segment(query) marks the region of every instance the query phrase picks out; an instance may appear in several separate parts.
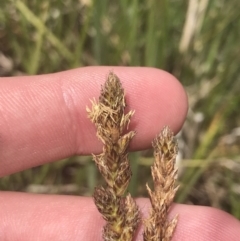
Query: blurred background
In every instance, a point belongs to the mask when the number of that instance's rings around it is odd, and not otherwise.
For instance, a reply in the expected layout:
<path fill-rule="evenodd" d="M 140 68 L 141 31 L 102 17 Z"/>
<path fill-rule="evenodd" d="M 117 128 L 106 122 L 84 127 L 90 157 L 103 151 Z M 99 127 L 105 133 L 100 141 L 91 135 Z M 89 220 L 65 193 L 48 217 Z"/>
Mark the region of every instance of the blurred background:
<path fill-rule="evenodd" d="M 100 0 L 6 0 L 0 2 L 0 76 L 30 75 L 56 72 L 82 66 L 99 65 L 150 66 L 163 69 L 175 75 L 184 86 L 188 94 L 190 106 L 187 120 L 178 137 L 180 151 L 178 159 L 180 189 L 176 198 L 176 202 L 217 207 L 230 213 L 240 219 L 240 56 L 240 0 L 191 0 L 187 1 L 175 0 L 124 0 L 120 1 Z M 91 195 L 95 186 L 103 181 L 96 169 L 91 157 L 74 156 L 68 159 L 62 160 L 5 177 L 0 179 L 0 189 L 40 193 L 49 193 L 81 195 Z M 152 150 L 130 153 L 133 175 L 129 190 L 134 196 L 146 196 L 145 182 L 151 183 L 149 166 L 152 162 Z"/>

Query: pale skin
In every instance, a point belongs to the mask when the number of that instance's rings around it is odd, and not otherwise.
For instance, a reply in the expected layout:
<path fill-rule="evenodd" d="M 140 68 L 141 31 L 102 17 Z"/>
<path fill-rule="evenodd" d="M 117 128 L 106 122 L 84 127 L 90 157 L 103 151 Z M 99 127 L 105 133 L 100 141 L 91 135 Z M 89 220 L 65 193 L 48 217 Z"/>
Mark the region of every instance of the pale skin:
<path fill-rule="evenodd" d="M 127 109 L 136 110 L 128 129 L 138 131 L 131 144 L 131 150 L 140 150 L 150 147 L 150 142 L 164 125 L 169 125 L 175 133 L 179 131 L 184 121 L 187 111 L 187 98 L 183 88 L 175 78 L 166 72 L 151 68 L 109 67 L 86 67 L 54 74 L 24 77 L 0 78 L 0 176 L 3 176 L 74 155 L 82 155 L 101 152 L 102 143 L 96 138 L 96 129 L 87 117 L 86 105 L 91 106 L 89 99 L 99 96 L 101 86 L 111 70 L 120 78 L 126 91 Z M 78 197 L 51 195 L 39 195 L 11 192 L 0 192 L 0 241 L 15 240 L 22 241 L 43 240 L 66 240 L 73 241 L 90 240 L 101 241 L 101 232 L 104 222 L 90 197 Z M 240 222 L 230 215 L 222 211 L 212 208 L 197 206 L 175 204 L 172 209 L 170 215 L 179 214 L 179 221 L 172 241 L 184 241 L 195 240 L 199 241 L 228 240 L 235 241 L 239 240 Z M 144 216 L 149 212 L 149 200 L 140 197 L 137 201 Z M 141 240 L 142 230 L 140 226 L 135 240 Z"/>

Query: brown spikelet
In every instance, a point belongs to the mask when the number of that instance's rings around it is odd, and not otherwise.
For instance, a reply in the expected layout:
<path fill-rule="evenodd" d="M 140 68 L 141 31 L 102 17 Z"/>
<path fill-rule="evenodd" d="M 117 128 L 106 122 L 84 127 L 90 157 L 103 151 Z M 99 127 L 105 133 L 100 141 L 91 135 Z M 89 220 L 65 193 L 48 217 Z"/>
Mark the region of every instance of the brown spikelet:
<path fill-rule="evenodd" d="M 155 161 L 151 169 L 154 187 L 153 192 L 148 185 L 146 186 L 150 197 L 151 205 L 150 216 L 144 223 L 144 241 L 170 241 L 173 235 L 177 222 L 177 216 L 170 220 L 167 219 L 167 215 L 168 213 L 178 187 L 175 187 L 175 180 L 177 171 L 174 166 L 177 153 L 177 145 L 175 140 L 173 134 L 168 127 L 165 127 L 159 135 L 154 139 L 153 144 Z"/>
<path fill-rule="evenodd" d="M 96 187 L 94 194 L 94 201 L 99 211 L 107 222 L 103 230 L 103 236 L 104 240 L 109 241 L 119 240 L 120 241 L 131 241 L 138 224 L 140 218 L 138 208 L 135 202 L 129 193 L 126 198 L 124 196 L 131 177 L 131 172 L 128 157 L 127 149 L 129 144 L 135 133 L 133 130 L 125 134 L 122 133 L 127 127 L 134 112 L 133 110 L 126 114 L 124 113 L 125 107 L 125 95 L 120 80 L 115 74 L 111 72 L 108 77 L 101 91 L 101 94 L 98 101 L 94 100 L 92 101 L 92 109 L 87 108 L 88 116 L 97 128 L 97 136 L 103 143 L 103 152 L 98 155 L 93 155 L 93 158 L 101 174 L 104 178 L 107 184 L 107 187 Z"/>

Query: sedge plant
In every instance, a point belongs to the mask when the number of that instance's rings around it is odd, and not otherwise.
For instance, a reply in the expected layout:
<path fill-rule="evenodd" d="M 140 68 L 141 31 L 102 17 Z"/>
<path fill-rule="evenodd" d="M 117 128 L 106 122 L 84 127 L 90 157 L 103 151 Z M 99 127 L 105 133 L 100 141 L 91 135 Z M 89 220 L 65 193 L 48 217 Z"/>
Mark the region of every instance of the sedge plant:
<path fill-rule="evenodd" d="M 102 88 L 98 102 L 94 99 L 91 101 L 92 105 L 91 109 L 87 107 L 88 116 L 95 125 L 97 129 L 97 137 L 103 142 L 103 150 L 101 154 L 97 155 L 93 154 L 93 158 L 101 174 L 106 182 L 106 186 L 96 187 L 93 196 L 96 207 L 106 221 L 103 231 L 103 240 L 108 241 L 130 241 L 134 239 L 134 235 L 141 220 L 139 208 L 130 194 L 125 194 L 132 175 L 128 157 L 128 147 L 132 138 L 136 135 L 135 131 L 130 131 L 126 133 L 130 120 L 134 113 L 134 111 L 125 112 L 126 103 L 124 90 L 118 77 L 112 72 L 110 72 L 105 83 Z M 170 241 L 177 223 L 177 216 L 171 220 L 166 219 L 168 213 L 177 189 L 175 185 L 176 170 L 174 166 L 177 152 L 177 146 L 173 134 L 169 128 L 165 127 L 159 135 L 154 139 L 153 144 L 155 160 L 151 169 L 152 173 L 154 187 L 152 191 L 147 184 L 147 190 L 150 196 L 151 206 L 149 217 L 143 221 L 144 228 L 143 237 L 143 241 Z"/>

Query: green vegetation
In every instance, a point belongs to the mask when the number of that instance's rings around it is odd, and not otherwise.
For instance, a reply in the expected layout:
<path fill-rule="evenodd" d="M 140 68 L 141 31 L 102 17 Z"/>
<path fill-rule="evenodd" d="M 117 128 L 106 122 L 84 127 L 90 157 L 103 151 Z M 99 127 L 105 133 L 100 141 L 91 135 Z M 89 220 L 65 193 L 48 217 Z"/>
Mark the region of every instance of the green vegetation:
<path fill-rule="evenodd" d="M 56 0 L 6 0 L 0 2 L 0 51 L 7 59 L 1 62 L 0 75 L 37 74 L 54 72 L 81 66 L 94 65 L 108 65 L 151 66 L 164 69 L 175 75 L 182 82 L 189 94 L 190 109 L 188 118 L 182 132 L 180 139 L 185 141 L 187 148 L 183 148 L 182 173 L 180 177 L 181 188 L 178 193 L 177 201 L 187 203 L 201 204 L 217 207 L 227 211 L 240 218 L 239 202 L 240 198 L 240 182 L 239 178 L 240 166 L 240 129 L 236 129 L 240 124 L 240 77 L 239 73 L 240 53 L 239 43 L 240 35 L 240 0 L 202 0 L 190 1 L 164 0 L 134 1 L 84 0 L 68 0 L 64 1 Z M 73 157 L 68 160 L 63 160 L 0 179 L 0 190 L 23 190 L 50 193 L 56 193 L 90 195 L 99 176 L 95 169 L 90 157 Z M 144 184 L 150 178 L 149 163 L 145 153 L 134 153 L 132 157 L 136 160 L 133 171 L 137 171 L 130 186 L 135 195 L 146 195 Z M 135 176 L 142 176 L 138 180 Z"/>

